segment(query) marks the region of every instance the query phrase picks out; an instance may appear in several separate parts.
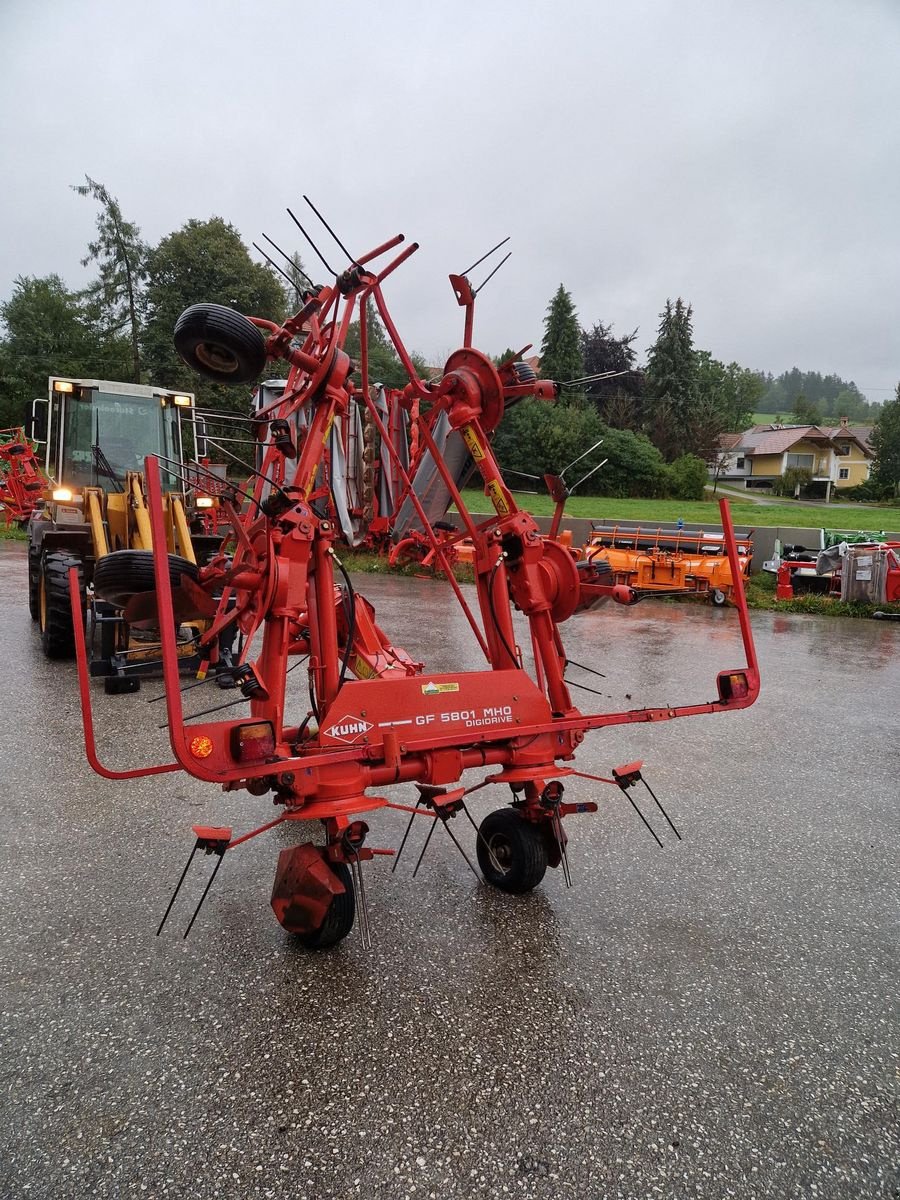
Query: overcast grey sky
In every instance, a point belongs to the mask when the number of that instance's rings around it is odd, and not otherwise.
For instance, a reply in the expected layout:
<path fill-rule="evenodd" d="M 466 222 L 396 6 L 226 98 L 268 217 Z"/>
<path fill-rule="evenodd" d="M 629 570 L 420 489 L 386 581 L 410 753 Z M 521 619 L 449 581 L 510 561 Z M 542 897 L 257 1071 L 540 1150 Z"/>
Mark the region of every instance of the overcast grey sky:
<path fill-rule="evenodd" d="M 220 215 L 236 225 L 248 243 L 263 231 L 310 261 L 283 209 L 308 193 L 356 254 L 401 230 L 422 247 L 385 288 L 407 344 L 436 361 L 461 340 L 461 319 L 447 280 L 509 233 L 514 256 L 479 297 L 474 341 L 489 353 L 541 340 L 544 311 L 559 282 L 570 288 L 583 325 L 612 321 L 620 334 L 639 326 L 641 350 L 653 340 L 664 300 L 679 294 L 694 305 L 695 343 L 720 359 L 778 373 L 795 365 L 853 379 L 875 400 L 889 397 L 900 376 L 900 0 L 561 0 L 541 4 L 503 0 L 322 2 L 227 0 L 0 0 L 0 98 L 2 102 L 0 298 L 8 297 L 15 275 L 58 273 L 73 287 L 87 278 L 79 263 L 93 228 L 94 206 L 68 189 L 86 173 L 105 183 L 152 242 L 193 218 Z"/>

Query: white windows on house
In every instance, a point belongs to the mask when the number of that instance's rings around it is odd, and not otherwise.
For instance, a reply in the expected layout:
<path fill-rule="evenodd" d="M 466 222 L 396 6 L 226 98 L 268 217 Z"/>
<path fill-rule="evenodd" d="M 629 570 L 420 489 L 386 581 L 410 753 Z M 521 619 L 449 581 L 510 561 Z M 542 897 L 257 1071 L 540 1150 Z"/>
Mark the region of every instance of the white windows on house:
<path fill-rule="evenodd" d="M 839 468 L 839 479 L 844 480 L 849 478 L 849 468 Z"/>
<path fill-rule="evenodd" d="M 812 471 L 814 466 L 814 455 L 811 453 L 788 453 L 786 456 L 786 468 L 803 468 Z"/>

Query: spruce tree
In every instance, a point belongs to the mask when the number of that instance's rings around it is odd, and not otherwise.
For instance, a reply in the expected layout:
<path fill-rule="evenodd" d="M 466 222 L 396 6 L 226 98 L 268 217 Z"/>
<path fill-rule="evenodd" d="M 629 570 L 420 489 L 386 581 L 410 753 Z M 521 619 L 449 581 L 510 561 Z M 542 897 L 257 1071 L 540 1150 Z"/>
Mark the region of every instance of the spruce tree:
<path fill-rule="evenodd" d="M 545 330 L 541 348 L 541 360 L 540 373 L 542 377 L 564 383 L 579 378 L 584 374 L 581 344 L 581 332 L 574 304 L 570 294 L 561 283 L 548 307 L 544 324 Z M 572 398 L 571 390 L 563 391 L 562 396 L 568 399 Z"/>
<path fill-rule="evenodd" d="M 644 410 L 648 434 L 669 462 L 695 450 L 698 434 L 698 408 L 697 361 L 692 338 L 692 308 L 679 297 L 674 304 L 668 299 L 661 317 L 657 340 L 649 351 L 645 380 Z"/>

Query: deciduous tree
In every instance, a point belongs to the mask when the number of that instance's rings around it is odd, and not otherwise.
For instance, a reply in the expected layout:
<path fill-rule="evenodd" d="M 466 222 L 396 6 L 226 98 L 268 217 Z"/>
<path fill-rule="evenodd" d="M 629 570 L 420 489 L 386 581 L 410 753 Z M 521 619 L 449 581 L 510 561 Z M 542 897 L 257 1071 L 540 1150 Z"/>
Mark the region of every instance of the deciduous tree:
<path fill-rule="evenodd" d="M 207 221 L 193 219 L 164 239 L 148 255 L 146 292 L 147 310 L 143 341 L 145 363 L 153 383 L 168 387 L 180 387 L 195 391 L 203 403 L 243 411 L 247 406 L 248 391 L 211 384 L 192 372 L 175 353 L 172 340 L 174 326 L 182 310 L 195 303 L 217 303 L 250 315 L 281 321 L 288 305 L 285 291 L 273 270 L 253 262 L 235 227 L 215 216 Z"/>
<path fill-rule="evenodd" d="M 81 297 L 68 289 L 58 275 L 51 275 L 44 278 L 17 277 L 12 296 L 0 306 L 3 329 L 0 341 L 0 426 L 22 424 L 25 405 L 35 398 L 47 396 L 48 376 L 108 377 L 110 367 L 109 345 L 98 340 L 85 316 Z"/>
<path fill-rule="evenodd" d="M 876 454 L 873 473 L 874 480 L 881 485 L 892 489 L 893 495 L 900 496 L 900 383 L 897 384 L 895 399 L 883 403 L 871 435 L 870 441 Z"/>

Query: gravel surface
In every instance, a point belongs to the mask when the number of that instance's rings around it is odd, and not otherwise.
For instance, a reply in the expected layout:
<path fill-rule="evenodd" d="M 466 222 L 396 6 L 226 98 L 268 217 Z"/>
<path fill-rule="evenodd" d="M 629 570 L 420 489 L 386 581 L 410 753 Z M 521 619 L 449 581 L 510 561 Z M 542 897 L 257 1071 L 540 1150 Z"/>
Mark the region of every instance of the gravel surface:
<path fill-rule="evenodd" d="M 334 952 L 307 954 L 282 933 L 267 903 L 278 849 L 307 835 L 281 828 L 229 854 L 189 940 L 180 937 L 211 864 L 202 859 L 162 938 L 153 934 L 201 820 L 247 829 L 271 817 L 270 799 L 225 794 L 180 774 L 120 784 L 93 776 L 84 758 L 73 666 L 44 661 L 25 603 L 25 546 L 0 542 L 0 629 L 7 656 L 6 718 L 0 727 L 0 930 L 0 1197 L 383 1198 L 812 1198 L 900 1198 L 900 985 L 898 981 L 898 712 L 900 627 L 767 613 L 753 615 L 765 692 L 751 711 L 589 735 L 576 765 L 592 773 L 638 758 L 686 840 L 658 849 L 616 790 L 572 780 L 566 798 L 600 800 L 600 814 L 570 821 L 572 891 L 555 871 L 528 897 L 506 897 L 478 882 L 440 829 L 414 882 L 410 856 L 393 876 L 383 858 L 367 873 L 374 948 L 365 953 L 355 933 Z M 630 611 L 611 607 L 573 619 L 564 630 L 570 656 L 607 674 L 580 678 L 605 694 L 581 702 L 615 707 L 710 699 L 715 671 L 741 663 L 733 613 L 647 602 Z M 440 670 L 472 664 L 467 629 L 437 584 L 375 576 L 357 581 L 396 640 Z M 114 764 L 161 761 L 167 753 L 160 706 L 144 703 L 162 689 L 150 681 L 137 696 L 94 696 L 104 757 Z M 397 846 L 405 820 L 392 812 L 372 814 L 373 844 Z M 488 788 L 472 807 L 479 817 L 506 801 Z M 216 688 L 191 694 L 196 711 L 217 700 Z M 456 829 L 471 852 L 471 829 Z"/>

